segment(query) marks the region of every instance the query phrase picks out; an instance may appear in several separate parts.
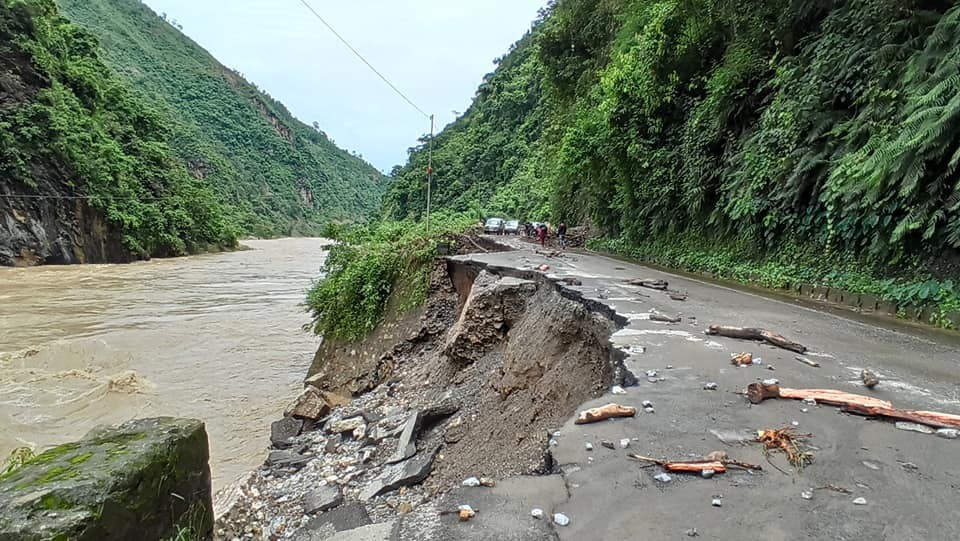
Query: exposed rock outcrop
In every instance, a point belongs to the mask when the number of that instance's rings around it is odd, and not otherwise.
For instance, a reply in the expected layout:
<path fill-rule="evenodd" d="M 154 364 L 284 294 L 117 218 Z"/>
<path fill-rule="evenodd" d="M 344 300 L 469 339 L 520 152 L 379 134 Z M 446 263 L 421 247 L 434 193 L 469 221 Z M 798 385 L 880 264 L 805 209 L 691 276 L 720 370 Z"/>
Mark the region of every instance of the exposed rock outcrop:
<path fill-rule="evenodd" d="M 169 539 L 186 532 L 190 539 L 208 539 L 212 535 L 213 517 L 207 434 L 202 421 L 168 418 L 133 420 L 117 427 L 99 427 L 79 441 L 55 447 L 35 457 L 18 469 L 0 478 L 0 539 L 23 540 L 60 539 L 100 541 L 136 539 Z"/>

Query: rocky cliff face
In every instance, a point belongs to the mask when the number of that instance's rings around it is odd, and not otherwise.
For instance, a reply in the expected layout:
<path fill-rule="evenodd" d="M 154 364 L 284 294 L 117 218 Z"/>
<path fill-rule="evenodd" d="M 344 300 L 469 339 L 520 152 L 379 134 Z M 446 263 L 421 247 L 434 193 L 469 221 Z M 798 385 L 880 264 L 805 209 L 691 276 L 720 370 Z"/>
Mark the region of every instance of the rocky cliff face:
<path fill-rule="evenodd" d="M 71 199 L 40 199 L 15 197 L 25 194 L 14 186 L 0 186 L 0 266 L 29 266 L 41 264 L 59 264 L 125 262 L 131 261 L 135 257 L 122 245 L 120 233 L 107 224 L 101 213 L 89 207 L 83 200 Z M 48 196 L 55 196 L 57 190 L 52 186 L 42 192 Z"/>

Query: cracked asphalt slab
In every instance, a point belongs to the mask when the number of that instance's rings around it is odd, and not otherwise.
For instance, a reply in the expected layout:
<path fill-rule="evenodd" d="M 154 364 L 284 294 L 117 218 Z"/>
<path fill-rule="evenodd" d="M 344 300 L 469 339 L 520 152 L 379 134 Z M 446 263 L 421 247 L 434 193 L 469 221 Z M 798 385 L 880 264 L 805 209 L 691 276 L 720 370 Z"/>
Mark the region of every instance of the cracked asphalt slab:
<path fill-rule="evenodd" d="M 459 256 L 493 266 L 533 270 L 546 263 L 550 279 L 576 278 L 581 285 L 562 285 L 610 308 L 629 322 L 611 340 L 627 354 L 625 364 L 640 381 L 621 395 L 608 394 L 583 404 L 582 409 L 614 402 L 639 408 L 638 416 L 575 426 L 572 416 L 554 435 L 551 450 L 560 483 L 522 477 L 502 481 L 499 489 L 458 489 L 449 497 L 489 502 L 470 523 L 444 523 L 441 538 L 514 539 L 505 532 L 536 531 L 562 540 L 681 539 L 840 539 L 952 540 L 960 538 L 956 512 L 960 499 L 960 441 L 896 429 L 894 423 L 846 414 L 831 406 L 809 406 L 794 400 L 771 400 L 753 406 L 740 394 L 749 383 L 775 378 L 785 387 L 836 389 L 892 401 L 896 407 L 960 413 L 960 349 L 952 335 L 882 327 L 850 317 L 666 273 L 603 256 L 573 252 L 550 258 L 520 239 L 508 239 L 515 251 Z M 667 484 L 653 478 L 663 470 L 628 458 L 629 452 L 671 461 L 700 458 L 715 450 L 725 450 L 731 458 L 763 466 L 760 472 L 732 470 L 707 480 L 692 474 L 674 474 Z M 808 434 L 814 462 L 798 472 L 778 453 L 766 458 L 759 444 L 739 440 L 752 438 L 758 430 L 786 426 Z M 807 358 L 821 363 L 818 369 L 797 361 L 795 353 L 760 343 L 703 334 L 709 324 L 764 327 L 808 346 Z M 666 279 L 671 289 L 687 293 L 686 301 L 672 300 L 665 292 L 628 285 L 627 279 Z M 529 510 L 535 507 L 570 517 L 569 526 L 534 525 Z M 750 352 L 763 363 L 740 369 L 730 363 L 731 353 Z M 881 377 L 882 383 L 872 391 L 860 384 L 859 371 L 867 366 Z M 672 325 L 648 320 L 651 310 L 683 319 Z M 641 402 L 651 400 L 655 412 L 645 414 Z M 717 383 L 717 390 L 704 390 L 707 382 Z M 621 439 L 630 439 L 629 449 L 620 448 Z M 604 448 L 602 441 L 615 442 L 615 449 Z M 645 373 L 655 369 L 654 383 Z M 812 489 L 812 500 L 801 496 Z M 866 505 L 852 503 L 864 497 Z"/>

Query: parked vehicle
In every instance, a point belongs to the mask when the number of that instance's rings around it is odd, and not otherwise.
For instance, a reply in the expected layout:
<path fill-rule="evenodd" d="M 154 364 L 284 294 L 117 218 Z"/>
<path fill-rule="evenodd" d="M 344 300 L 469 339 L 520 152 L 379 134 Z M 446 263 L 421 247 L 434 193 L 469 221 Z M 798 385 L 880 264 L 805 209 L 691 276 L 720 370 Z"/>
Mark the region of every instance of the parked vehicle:
<path fill-rule="evenodd" d="M 500 218 L 488 218 L 484 225 L 484 233 L 489 234 L 501 234 L 504 227 L 505 223 L 504 219 Z"/>
<path fill-rule="evenodd" d="M 510 220 L 506 222 L 504 228 L 504 233 L 510 235 L 516 235 L 520 233 L 521 226 L 519 220 Z"/>

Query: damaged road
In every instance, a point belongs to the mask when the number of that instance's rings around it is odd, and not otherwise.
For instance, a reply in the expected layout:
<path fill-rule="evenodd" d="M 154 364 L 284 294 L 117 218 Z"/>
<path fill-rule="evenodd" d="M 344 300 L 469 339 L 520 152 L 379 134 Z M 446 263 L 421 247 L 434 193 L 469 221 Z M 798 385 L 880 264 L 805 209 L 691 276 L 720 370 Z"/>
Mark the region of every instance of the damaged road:
<path fill-rule="evenodd" d="M 960 493 L 960 441 L 873 417 L 853 415 L 811 401 L 771 400 L 755 406 L 745 396 L 750 383 L 798 389 L 828 389 L 868 396 L 914 410 L 960 413 L 959 347 L 951 335 L 884 328 L 843 317 L 590 254 L 539 255 L 530 244 L 511 238 L 515 251 L 469 254 L 450 258 L 424 311 L 403 324 L 387 322 L 391 339 L 356 346 L 368 354 L 368 370 L 347 376 L 316 363 L 312 395 L 354 393 L 352 403 L 336 406 L 311 430 L 278 443 L 311 459 L 301 470 L 289 473 L 265 466 L 243 489 L 249 509 L 252 489 L 273 494 L 257 511 L 236 513 L 222 524 L 225 538 L 244 537 L 246 524 L 255 524 L 256 538 L 445 540 L 450 539 L 567 539 L 571 540 L 670 539 L 958 539 L 960 526 L 953 518 Z M 804 436 L 805 468 L 795 468 L 782 453 L 767 453 L 758 433 L 781 426 Z M 800 363 L 795 349 L 709 332 L 710 325 L 767 330 L 804 347 Z M 330 493 L 338 507 L 307 515 L 300 500 L 320 483 L 343 488 Z M 578 413 L 613 403 L 623 406 L 622 415 L 577 425 Z M 343 347 L 323 361 L 337 367 L 349 362 L 350 349 Z M 882 377 L 880 385 L 868 390 L 859 376 L 866 368 Z M 477 514 L 463 523 L 451 511 L 468 504 Z M 495 486 L 463 486 L 465 478 L 496 478 Z M 279 438 L 299 425 L 286 419 L 276 430 Z M 731 365 L 731 356 L 749 352 L 752 363 Z M 754 465 L 758 468 L 708 468 L 705 463 Z M 354 520 L 330 526 L 344 515 Z"/>

